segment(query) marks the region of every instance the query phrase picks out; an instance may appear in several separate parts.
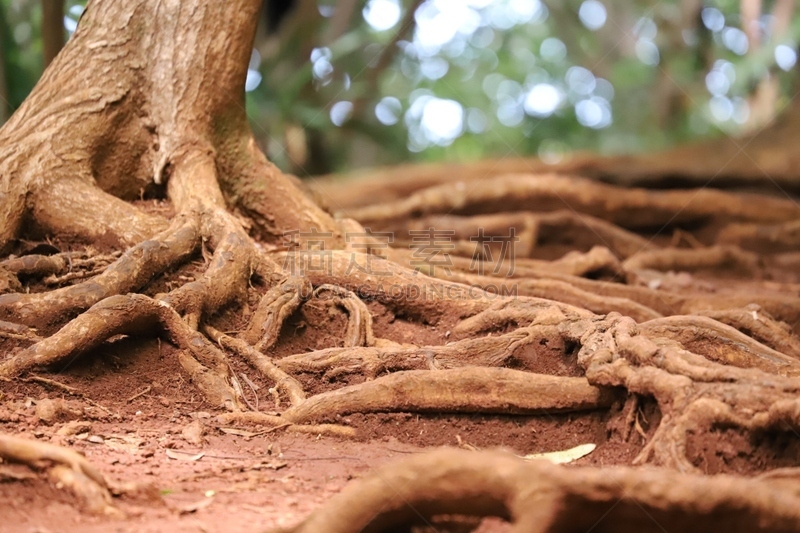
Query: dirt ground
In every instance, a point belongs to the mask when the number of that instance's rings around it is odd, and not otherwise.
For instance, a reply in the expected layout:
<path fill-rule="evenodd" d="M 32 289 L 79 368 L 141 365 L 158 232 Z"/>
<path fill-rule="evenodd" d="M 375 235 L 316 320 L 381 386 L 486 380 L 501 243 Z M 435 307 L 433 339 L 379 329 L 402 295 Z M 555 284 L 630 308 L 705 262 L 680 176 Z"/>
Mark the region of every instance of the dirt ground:
<path fill-rule="evenodd" d="M 357 428 L 357 439 L 292 433 L 286 429 L 222 424 L 216 418 L 222 412 L 207 404 L 178 364 L 175 348 L 153 334 L 145 338 L 118 336 L 62 368 L 32 374 L 0 384 L 0 431 L 67 446 L 81 452 L 113 482 L 138 485 L 138 496 L 120 498 L 118 516 L 95 516 L 81 512 L 78 500 L 43 476 L 20 466 L 0 464 L 0 531 L 5 532 L 196 532 L 259 531 L 296 524 L 348 484 L 388 462 L 440 446 L 480 449 L 503 448 L 519 455 L 563 450 L 591 442 L 597 449 L 570 465 L 629 465 L 659 424 L 661 415 L 655 402 L 645 399 L 636 413 L 635 433 L 629 440 L 622 439 L 624 393 L 610 410 L 539 416 L 380 414 L 342 416 L 337 422 Z M 688 456 L 704 472 L 750 475 L 800 463 L 800 439 L 786 433 L 751 436 L 734 429 L 715 429 L 689 437 Z M 284 324 L 274 358 L 340 345 L 348 323 L 343 312 L 316 299 L 305 304 Z M 762 270 L 745 273 L 721 269 L 662 275 L 663 282 L 674 290 L 698 293 L 723 293 L 732 286 L 765 289 L 765 281 L 774 280 L 774 291 L 800 295 L 800 279 L 795 272 Z M 367 304 L 373 316 L 375 336 L 420 345 L 442 345 L 456 338 L 449 333 L 456 320 L 445 317 L 435 328 L 398 315 L 373 300 Z M 561 376 L 583 375 L 575 360 L 563 347 L 536 346 L 516 355 L 519 369 Z M 268 412 L 276 408 L 269 383 L 241 360 L 232 357 L 233 370 L 250 386 L 245 392 L 255 409 Z M 222 332 L 240 331 L 266 288 L 253 286 L 245 303 L 226 309 L 210 322 Z M 204 262 L 199 259 L 155 280 L 142 293 L 154 295 L 201 274 Z M 358 375 L 326 379 L 303 374 L 297 376 L 307 393 L 314 394 L 364 380 Z M 59 251 L 82 250 L 82 246 L 71 242 L 21 243 L 28 250 L 50 246 Z M 478 530 L 483 533 L 506 531 L 506 524 L 495 519 L 485 521 Z M 18 340 L 4 339 L 1 346 L 7 353 L 17 349 Z M 564 252 L 544 246 L 539 252 L 545 256 Z M 151 210 L 168 209 L 156 202 L 148 206 Z M 47 290 L 44 286 L 33 284 L 31 290 Z"/>

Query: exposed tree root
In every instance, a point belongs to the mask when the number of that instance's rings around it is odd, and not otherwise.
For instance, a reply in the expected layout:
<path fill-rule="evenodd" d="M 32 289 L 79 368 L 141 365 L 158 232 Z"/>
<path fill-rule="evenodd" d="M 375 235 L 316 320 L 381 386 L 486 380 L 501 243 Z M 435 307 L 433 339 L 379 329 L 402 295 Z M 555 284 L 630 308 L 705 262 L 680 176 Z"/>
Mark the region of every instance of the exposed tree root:
<path fill-rule="evenodd" d="M 501 368 L 470 367 L 437 371 L 412 371 L 398 372 L 367 382 L 316 395 L 284 412 L 281 417 L 293 423 L 329 419 L 335 416 L 357 412 L 430 412 L 539 414 L 553 412 L 592 410 L 610 406 L 616 396 L 613 391 L 594 387 L 582 378 L 570 378 L 536 374 Z"/>
<path fill-rule="evenodd" d="M 589 530 L 618 532 L 671 531 L 702 532 L 721 529 L 737 533 L 762 532 L 793 532 L 800 529 L 800 503 L 796 482 L 786 485 L 727 476 L 710 477 L 681 475 L 665 469 L 597 468 L 564 468 L 542 461 L 525 461 L 499 452 L 475 452 L 449 449 L 429 453 L 392 464 L 352 484 L 298 526 L 282 531 L 297 533 L 324 531 L 334 533 L 379 532 L 430 524 L 436 515 L 491 516 L 503 518 L 511 522 L 511 532 L 548 533 Z"/>
<path fill-rule="evenodd" d="M 436 277 L 468 284 L 496 293 L 551 299 L 583 307 L 599 314 L 617 312 L 633 317 L 639 322 L 667 315 L 691 315 L 697 312 L 722 311 L 746 307 L 755 304 L 771 315 L 791 325 L 800 332 L 800 297 L 791 293 L 772 291 L 721 291 L 717 293 L 699 293 L 695 291 L 673 290 L 661 290 L 660 285 L 655 288 L 587 279 L 567 275 L 547 273 L 520 279 L 505 279 L 446 272 L 439 268 L 435 272 Z"/>
<path fill-rule="evenodd" d="M 314 296 L 319 297 L 321 293 L 327 293 L 331 295 L 330 303 L 344 309 L 348 316 L 348 324 L 344 342 L 344 347 L 352 347 L 373 346 L 376 342 L 372 326 L 372 317 L 367 307 L 361 299 L 353 292 L 334 285 L 321 285 L 314 292 Z"/>
<path fill-rule="evenodd" d="M 772 349 L 735 329 L 716 320 L 698 316 L 672 316 L 649 321 L 639 325 L 639 333 L 653 338 L 666 337 L 678 342 L 685 348 L 703 355 L 711 360 L 742 368 L 759 368 L 765 371 L 790 376 L 798 375 L 800 371 L 800 363 L 796 358 Z"/>
<path fill-rule="evenodd" d="M 689 429 L 709 429 L 717 425 L 737 426 L 750 431 L 766 430 L 787 431 L 797 426 L 800 421 L 800 407 L 795 396 L 800 384 L 794 379 L 758 370 L 759 366 L 769 367 L 751 354 L 737 348 L 729 359 L 748 368 L 737 368 L 685 350 L 679 343 L 655 342 L 630 319 L 609 315 L 604 326 L 587 330 L 582 337 L 578 359 L 592 385 L 623 386 L 630 392 L 655 397 L 664 416 L 656 433 L 639 456 L 638 461 L 649 461 L 686 471 L 696 470 L 684 453 Z M 680 331 L 674 335 L 685 340 L 684 332 Z M 780 373 L 794 374 L 793 370 L 785 371 L 782 366 Z M 795 366 L 792 359 L 785 367 Z M 658 334 L 669 334 L 666 328 Z M 766 347 L 756 350 L 763 353 Z"/>
<path fill-rule="evenodd" d="M 272 362 L 270 358 L 245 342 L 222 333 L 207 324 L 204 328 L 205 333 L 222 347 L 231 349 L 244 358 L 264 375 L 275 382 L 275 388 L 283 393 L 288 397 L 290 405 L 296 405 L 301 403 L 307 398 L 301 386 L 297 380 L 282 370 Z"/>
<path fill-rule="evenodd" d="M 243 338 L 258 351 L 268 350 L 276 343 L 283 323 L 299 307 L 303 300 L 308 299 L 311 287 L 307 280 L 301 278 L 289 277 L 287 280 L 270 289 L 261 299 L 257 309 L 251 319 L 250 325 Z"/>
<path fill-rule="evenodd" d="M 516 353 L 526 346 L 535 344 L 545 339 L 552 339 L 561 335 L 558 326 L 552 323 L 544 323 L 519 328 L 502 335 L 464 339 L 441 346 L 420 346 L 392 343 L 381 340 L 376 347 L 350 348 L 333 348 L 285 357 L 276 363 L 279 367 L 290 373 L 324 373 L 329 379 L 344 374 L 361 373 L 371 379 L 382 373 L 400 370 L 438 370 L 471 366 L 498 367 L 513 364 Z M 547 311 L 537 307 L 534 301 L 527 306 L 516 305 L 511 309 L 496 309 L 495 305 L 488 311 L 463 321 L 453 329 L 455 333 L 464 336 L 502 327 L 507 324 L 524 325 L 534 321 L 546 322 Z M 566 319 L 564 314 L 554 310 L 551 314 Z M 519 300 L 506 301 L 501 303 L 508 307 Z"/>
<path fill-rule="evenodd" d="M 623 264 L 624 268 L 630 270 L 651 269 L 663 271 L 674 270 L 691 272 L 703 268 L 709 269 L 723 267 L 729 267 L 739 269 L 747 274 L 755 271 L 758 265 L 758 258 L 756 254 L 743 251 L 737 247 L 727 246 L 716 246 L 706 249 L 686 250 L 665 248 L 660 250 L 639 253 L 627 259 Z"/>
<path fill-rule="evenodd" d="M 497 212 L 500 205 L 503 211 L 516 211 L 534 208 L 539 211 L 553 211 L 568 207 L 575 211 L 603 219 L 625 228 L 646 228 L 693 222 L 702 222 L 710 219 L 735 222 L 779 223 L 795 219 L 800 213 L 800 207 L 790 201 L 753 195 L 735 195 L 711 189 L 700 189 L 684 191 L 647 191 L 643 189 L 620 188 L 591 181 L 554 175 L 526 175 L 522 174 L 494 178 L 489 181 L 462 182 L 450 183 L 416 192 L 409 197 L 392 204 L 370 206 L 347 211 L 346 215 L 364 224 L 405 219 L 419 215 L 440 213 L 457 214 L 475 214 Z"/>
<path fill-rule="evenodd" d="M 737 329 L 763 344 L 789 356 L 800 359 L 800 339 L 791 333 L 791 328 L 785 323 L 777 321 L 757 305 L 753 304 L 743 309 L 733 309 L 721 311 L 698 311 L 697 314 L 707 316 Z"/>
<path fill-rule="evenodd" d="M 222 414 L 217 417 L 218 421 L 225 424 L 236 423 L 240 423 L 257 424 L 270 426 L 276 429 L 285 429 L 286 431 L 293 432 L 316 435 L 330 435 L 348 438 L 354 437 L 357 434 L 353 428 L 341 425 L 331 424 L 299 424 L 288 421 L 286 418 L 268 414 L 261 412 L 235 412 Z"/>
<path fill-rule="evenodd" d="M 115 513 L 116 511 L 111 504 L 111 495 L 108 484 L 102 474 L 80 454 L 69 449 L 42 442 L 0 434 L 0 459 L 10 462 L 22 463 L 34 469 L 49 468 L 49 474 L 54 481 L 70 489 L 82 500 L 87 510 L 94 513 Z"/>
<path fill-rule="evenodd" d="M 795 220 L 789 222 L 773 225 L 747 224 L 731 224 L 720 231 L 719 242 L 737 245 L 749 249 L 762 249 L 769 252 L 780 252 L 788 250 L 796 250 L 800 245 L 800 221 Z"/>
<path fill-rule="evenodd" d="M 431 228 L 445 228 L 453 232 L 453 240 L 462 246 L 454 248 L 454 253 L 464 250 L 460 255 L 471 256 L 475 249 L 475 238 L 482 229 L 485 237 L 508 237 L 510 228 L 514 228 L 519 241 L 514 249 L 516 258 L 532 257 L 538 244 L 568 243 L 580 249 L 586 249 L 598 245 L 605 246 L 619 257 L 626 258 L 640 252 L 653 250 L 657 247 L 640 236 L 601 219 L 569 210 L 558 210 L 552 212 L 524 211 L 459 217 L 450 215 L 424 216 L 417 219 L 400 220 L 386 225 L 372 224 L 373 228 L 394 231 L 397 246 L 406 246 L 412 242 L 411 231 L 422 231 Z"/>
<path fill-rule="evenodd" d="M 43 293 L 23 294 L 13 293 L 0 296 L 0 315 L 12 321 L 28 325 L 41 324 L 51 328 L 52 322 L 65 316 L 73 316 L 109 296 L 136 291 L 164 270 L 186 260 L 199 244 L 198 222 L 196 217 L 177 217 L 169 228 L 160 234 L 133 247 L 96 277 L 78 284 Z"/>
<path fill-rule="evenodd" d="M 507 280 L 456 273 L 449 275 L 443 275 L 437 272 L 437 276 L 482 288 L 489 292 L 511 294 L 546 299 L 581 307 L 599 314 L 618 312 L 634 318 L 639 322 L 663 316 L 658 311 L 628 296 L 640 296 L 636 293 L 628 294 L 623 290 L 618 290 L 618 285 L 605 282 L 601 284 L 588 283 L 585 288 L 579 287 L 577 283 L 570 283 L 567 276 L 562 279 L 537 279 L 527 278 Z M 607 294 L 596 294 L 601 291 Z M 618 296 L 621 292 L 624 296 Z"/>

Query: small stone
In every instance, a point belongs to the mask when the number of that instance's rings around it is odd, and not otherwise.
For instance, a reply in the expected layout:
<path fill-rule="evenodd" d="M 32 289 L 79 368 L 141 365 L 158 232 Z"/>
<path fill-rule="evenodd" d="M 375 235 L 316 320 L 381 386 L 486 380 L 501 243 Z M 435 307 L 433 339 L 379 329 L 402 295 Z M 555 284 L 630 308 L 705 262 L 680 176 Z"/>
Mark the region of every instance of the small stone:
<path fill-rule="evenodd" d="M 183 428 L 181 434 L 187 442 L 196 446 L 202 446 L 204 442 L 203 436 L 205 432 L 205 428 L 200 420 L 195 420 Z"/>
<path fill-rule="evenodd" d="M 93 443 L 100 444 L 104 443 L 104 438 L 98 435 L 92 435 L 88 437 L 88 441 Z"/>
<path fill-rule="evenodd" d="M 36 416 L 43 422 L 49 425 L 55 421 L 59 414 L 60 409 L 57 403 L 50 399 L 42 399 L 37 402 L 36 407 Z"/>
<path fill-rule="evenodd" d="M 91 428 L 90 422 L 77 420 L 65 423 L 61 428 L 59 428 L 56 434 L 62 436 L 68 436 L 89 432 Z"/>

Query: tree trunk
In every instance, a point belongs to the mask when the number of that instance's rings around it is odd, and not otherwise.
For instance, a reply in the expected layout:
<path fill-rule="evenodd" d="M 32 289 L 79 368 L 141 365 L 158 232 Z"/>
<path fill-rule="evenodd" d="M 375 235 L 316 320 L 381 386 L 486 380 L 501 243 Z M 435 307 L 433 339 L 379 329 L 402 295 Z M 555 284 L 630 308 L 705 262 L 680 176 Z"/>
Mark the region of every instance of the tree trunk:
<path fill-rule="evenodd" d="M 5 247 L 18 235 L 26 215 L 30 213 L 45 232 L 67 232 L 88 239 L 107 236 L 130 245 L 164 227 L 164 221 L 142 214 L 123 201 L 158 192 L 166 183 L 182 184 L 167 191 L 180 211 L 194 194 L 208 204 L 236 206 L 254 218 L 261 234 L 270 241 L 278 240 L 284 231 L 332 225 L 330 219 L 295 189 L 293 183 L 274 168 L 256 148 L 245 115 L 243 89 L 260 2 L 256 0 L 212 3 L 158 2 L 143 0 L 120 3 L 102 0 L 89 3 L 77 31 L 14 116 L 0 132 L 0 171 L 3 187 L 0 245 Z M 198 166 L 209 174 L 209 182 L 201 186 L 199 176 L 183 177 L 198 172 Z M 217 180 L 222 193 L 212 191 Z"/>

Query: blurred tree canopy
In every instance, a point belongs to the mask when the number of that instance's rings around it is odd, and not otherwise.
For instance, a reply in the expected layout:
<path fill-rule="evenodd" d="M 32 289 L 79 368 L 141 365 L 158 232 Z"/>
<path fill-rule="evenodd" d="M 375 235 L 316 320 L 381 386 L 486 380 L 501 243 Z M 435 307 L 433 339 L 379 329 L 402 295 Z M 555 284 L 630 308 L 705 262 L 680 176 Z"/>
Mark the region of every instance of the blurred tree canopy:
<path fill-rule="evenodd" d="M 271 1 L 256 41 L 247 80 L 247 109 L 256 134 L 272 161 L 299 176 L 410 160 L 471 159 L 536 154 L 546 161 L 559 161 L 570 150 L 592 150 L 604 153 L 627 153 L 653 149 L 716 134 L 734 135 L 756 131 L 771 121 L 796 92 L 800 17 L 795 17 L 795 0 L 640 0 L 635 2 L 616 0 L 307 0 Z M 0 0 L 3 118 L 19 106 L 43 70 L 43 4 L 57 0 Z M 67 35 L 74 31 L 85 3 L 69 0 L 63 4 L 63 22 Z"/>

